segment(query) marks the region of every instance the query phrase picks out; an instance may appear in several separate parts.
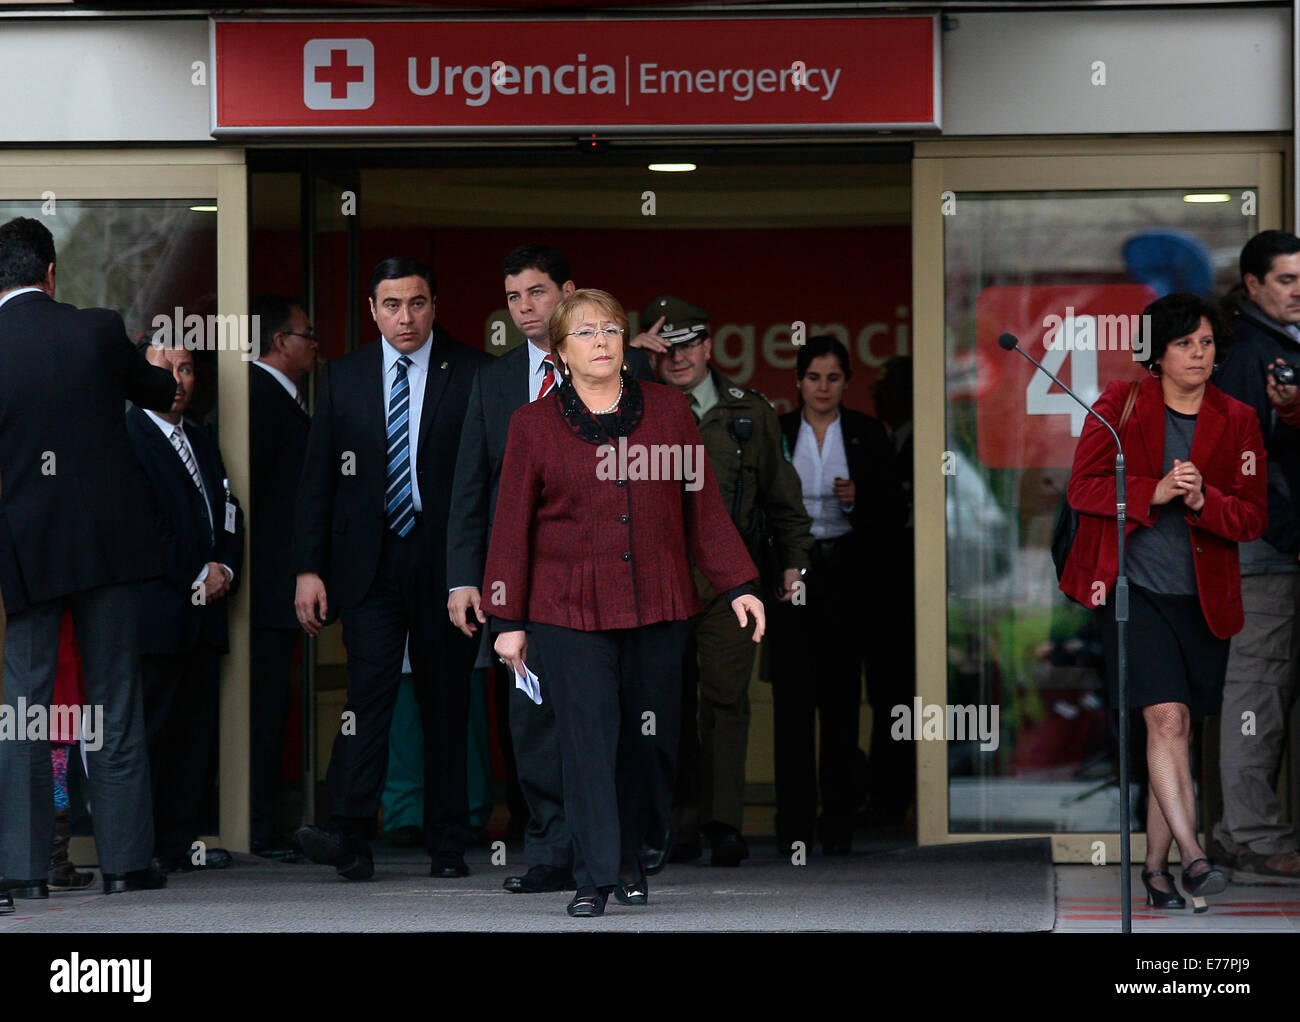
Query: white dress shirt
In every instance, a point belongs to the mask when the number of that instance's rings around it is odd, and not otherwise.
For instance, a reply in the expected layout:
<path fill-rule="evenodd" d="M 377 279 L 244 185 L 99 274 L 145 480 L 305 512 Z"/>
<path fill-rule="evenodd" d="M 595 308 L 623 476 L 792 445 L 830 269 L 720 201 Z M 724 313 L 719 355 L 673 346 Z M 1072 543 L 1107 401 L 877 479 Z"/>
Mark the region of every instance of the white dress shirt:
<path fill-rule="evenodd" d="M 406 355 L 413 362 L 407 369 L 409 396 L 408 438 L 411 470 L 410 476 L 412 500 L 415 512 L 423 511 L 418 482 L 417 459 L 420 423 L 425 386 L 431 358 L 431 334 L 418 350 Z M 381 343 L 383 359 L 383 378 L 384 422 L 386 431 L 392 387 L 396 377 L 396 364 L 403 353 L 395 348 L 384 338 Z"/>
<path fill-rule="evenodd" d="M 181 431 L 180 437 L 182 442 L 197 467 L 198 461 L 182 423 L 172 424 L 150 409 L 142 409 L 145 413 L 163 433 L 170 447 L 172 444 L 171 438 L 178 425 Z M 208 514 L 209 524 L 215 535 L 215 526 L 212 505 L 205 486 L 201 491 Z M 209 567 L 205 564 L 195 581 L 202 582 L 208 577 Z M 233 580 L 233 572 L 227 565 L 221 564 L 222 568 L 226 571 L 229 581 Z"/>
<path fill-rule="evenodd" d="M 39 292 L 44 293 L 42 288 L 34 286 L 29 286 L 16 289 L 9 292 L 0 298 L 0 306 L 2 306 L 10 299 L 22 294 L 32 292 Z"/>
<path fill-rule="evenodd" d="M 297 404 L 302 405 L 297 385 L 282 371 L 260 360 L 256 360 L 252 363 L 273 377 Z"/>
<path fill-rule="evenodd" d="M 836 419 L 828 425 L 820 450 L 813 428 L 802 415 L 792 463 L 801 479 L 805 508 L 812 520 L 811 532 L 815 539 L 822 540 L 837 538 L 853 530 L 847 511 L 834 494 L 834 481 L 835 477 L 850 478 L 841 426 L 841 417 L 837 414 Z"/>

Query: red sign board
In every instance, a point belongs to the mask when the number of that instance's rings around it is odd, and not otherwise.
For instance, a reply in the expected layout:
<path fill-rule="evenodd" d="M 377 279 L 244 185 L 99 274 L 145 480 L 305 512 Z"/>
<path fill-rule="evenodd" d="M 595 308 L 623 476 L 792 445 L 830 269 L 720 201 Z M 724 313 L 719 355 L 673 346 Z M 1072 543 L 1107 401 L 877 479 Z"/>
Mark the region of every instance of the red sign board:
<path fill-rule="evenodd" d="M 213 134 L 404 134 L 445 132 L 604 132 L 648 129 L 699 130 L 794 129 L 933 129 L 939 126 L 938 16 L 709 20 L 491 21 L 213 21 Z"/>
<path fill-rule="evenodd" d="M 1006 331 L 1018 337 L 1022 347 L 1091 406 L 1110 380 L 1139 378 L 1144 369 L 1138 360 L 1144 355 L 1140 313 L 1157 295 L 1145 285 L 1121 284 L 1113 285 L 997 286 L 984 289 L 976 299 L 976 343 L 974 363 L 980 372 L 975 388 L 978 453 L 981 463 L 990 468 L 1069 467 L 1087 413 L 1020 354 L 1000 349 L 997 338 Z"/>

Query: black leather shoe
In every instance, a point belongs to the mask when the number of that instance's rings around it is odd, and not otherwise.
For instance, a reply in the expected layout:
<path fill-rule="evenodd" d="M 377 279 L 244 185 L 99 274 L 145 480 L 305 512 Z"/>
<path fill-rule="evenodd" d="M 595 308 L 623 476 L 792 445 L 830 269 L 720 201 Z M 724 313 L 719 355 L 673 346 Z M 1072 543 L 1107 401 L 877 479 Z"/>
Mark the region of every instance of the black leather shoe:
<path fill-rule="evenodd" d="M 4 889 L 0 886 L 0 915 L 12 914 L 16 911 L 13 897 Z M 0 878 L 0 885 L 4 881 Z"/>
<path fill-rule="evenodd" d="M 599 916 L 603 915 L 608 894 L 608 888 L 584 887 L 577 890 L 573 898 L 568 905 L 566 911 L 572 917 L 586 918 Z"/>
<path fill-rule="evenodd" d="M 336 827 L 323 828 L 307 824 L 295 833 L 294 838 L 302 852 L 308 859 L 320 864 L 334 866 L 340 878 L 354 881 L 370 879 L 374 874 L 373 857 L 368 845 L 364 840 L 340 831 Z"/>
<path fill-rule="evenodd" d="M 124 893 L 130 891 L 163 889 L 167 881 L 165 874 L 151 866 L 150 868 L 128 872 L 123 874 L 103 874 L 103 889 L 105 894 Z"/>
<path fill-rule="evenodd" d="M 1196 896 L 1202 896 L 1221 893 L 1227 888 L 1227 879 L 1224 873 L 1220 870 L 1207 858 L 1201 858 L 1192 861 L 1183 867 L 1181 880 L 1183 888 L 1187 893 Z M 1205 863 L 1208 868 L 1194 876 L 1190 876 L 1188 871 L 1199 863 Z"/>
<path fill-rule="evenodd" d="M 1147 893 L 1147 905 L 1155 908 L 1177 910 L 1185 909 L 1187 903 L 1177 891 L 1172 874 L 1164 870 L 1142 871 L 1141 878 Z M 1165 878 L 1169 883 L 1170 891 L 1162 891 L 1152 886 L 1151 880 L 1158 877 Z"/>
<path fill-rule="evenodd" d="M 630 883 L 620 882 L 614 889 L 614 894 L 617 901 L 625 905 L 646 905 L 648 901 L 648 884 L 646 878 L 643 874 L 637 881 Z"/>
<path fill-rule="evenodd" d="M 466 877 L 470 875 L 470 871 L 462 856 L 451 853 L 442 853 L 431 862 L 430 876 L 434 878 L 447 879 Z"/>
<path fill-rule="evenodd" d="M 166 872 L 189 872 L 226 869 L 231 867 L 234 863 L 233 855 L 227 849 L 217 848 L 206 849 L 202 864 L 196 864 L 190 854 L 183 855 L 167 860 L 165 864 Z"/>
<path fill-rule="evenodd" d="M 43 879 L 20 880 L 16 879 L 5 879 L 2 886 L 12 898 L 38 900 L 49 899 L 48 879 Z"/>
<path fill-rule="evenodd" d="M 711 865 L 716 866 L 738 866 L 742 860 L 749 856 L 748 847 L 741 834 L 733 828 L 728 827 L 712 840 Z"/>
<path fill-rule="evenodd" d="M 574 890 L 576 886 L 571 871 L 557 867 L 539 864 L 532 867 L 523 875 L 508 877 L 503 884 L 504 889 L 511 893 L 542 893 Z"/>

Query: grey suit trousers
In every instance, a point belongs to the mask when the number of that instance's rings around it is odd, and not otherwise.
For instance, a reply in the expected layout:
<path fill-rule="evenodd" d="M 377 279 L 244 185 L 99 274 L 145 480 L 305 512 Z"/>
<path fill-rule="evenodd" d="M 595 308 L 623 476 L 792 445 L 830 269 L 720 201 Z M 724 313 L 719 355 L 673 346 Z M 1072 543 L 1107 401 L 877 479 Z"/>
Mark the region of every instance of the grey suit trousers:
<path fill-rule="evenodd" d="M 72 613 L 82 659 L 90 721 L 101 724 L 96 733 L 85 731 L 91 810 L 101 871 L 118 874 L 149 867 L 154 843 L 149 768 L 143 715 L 139 658 L 138 583 L 108 585 L 29 606 L 9 619 L 4 654 L 5 703 L 13 715 L 23 699 L 27 708 L 52 706 L 61 620 L 65 607 Z M 48 733 L 31 740 L 26 720 L 18 720 L 21 737 L 0 741 L 0 874 L 10 879 L 44 879 L 48 873 L 53 835 L 53 783 Z"/>

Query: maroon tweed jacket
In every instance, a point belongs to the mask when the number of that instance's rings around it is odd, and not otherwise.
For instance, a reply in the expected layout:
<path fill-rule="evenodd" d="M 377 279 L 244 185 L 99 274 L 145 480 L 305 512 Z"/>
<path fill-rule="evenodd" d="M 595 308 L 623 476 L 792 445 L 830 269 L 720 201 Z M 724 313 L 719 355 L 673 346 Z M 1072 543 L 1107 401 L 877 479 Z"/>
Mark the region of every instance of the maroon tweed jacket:
<path fill-rule="evenodd" d="M 691 569 L 692 559 L 718 592 L 732 591 L 758 574 L 727 512 L 685 397 L 674 388 L 642 381 L 643 417 L 627 437 L 627 479 L 609 470 L 616 457 L 607 448 L 579 438 L 562 411 L 559 394 L 520 407 L 511 418 L 484 580 L 484 612 L 500 620 L 551 624 L 584 631 L 623 629 L 688 618 L 701 609 Z M 636 448 L 648 451 L 652 445 L 674 445 L 679 453 L 689 449 L 694 482 L 676 478 L 641 478 L 669 473 L 637 471 Z"/>

